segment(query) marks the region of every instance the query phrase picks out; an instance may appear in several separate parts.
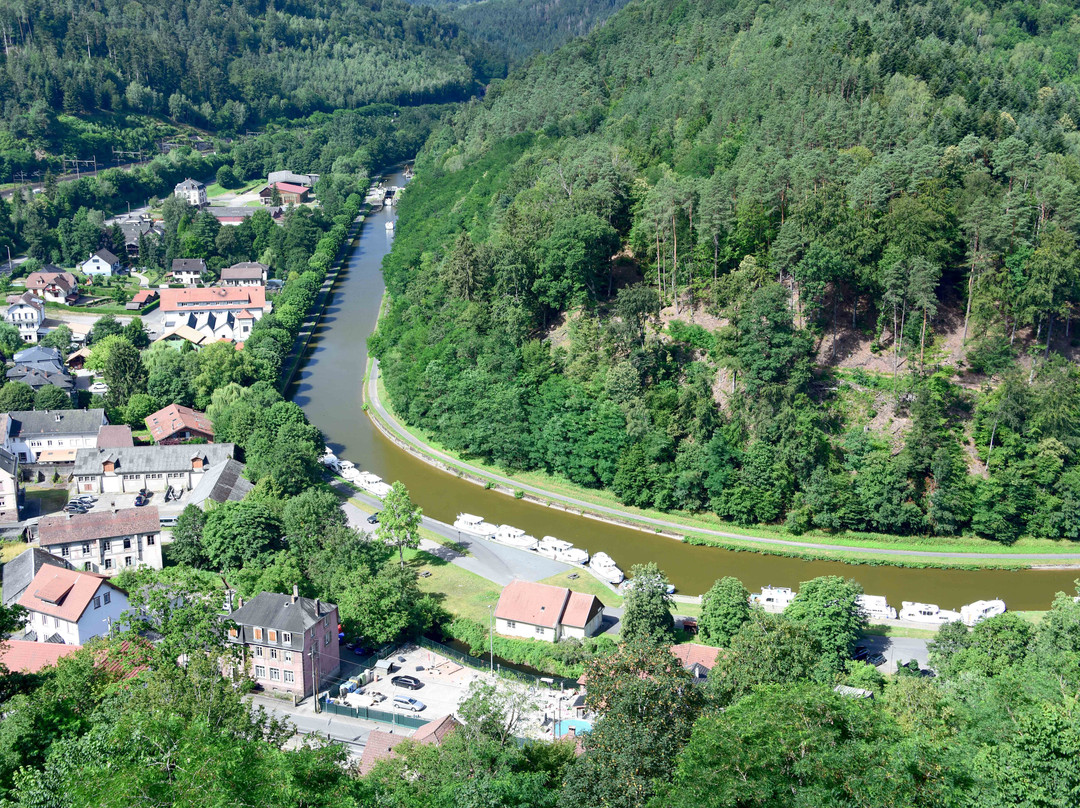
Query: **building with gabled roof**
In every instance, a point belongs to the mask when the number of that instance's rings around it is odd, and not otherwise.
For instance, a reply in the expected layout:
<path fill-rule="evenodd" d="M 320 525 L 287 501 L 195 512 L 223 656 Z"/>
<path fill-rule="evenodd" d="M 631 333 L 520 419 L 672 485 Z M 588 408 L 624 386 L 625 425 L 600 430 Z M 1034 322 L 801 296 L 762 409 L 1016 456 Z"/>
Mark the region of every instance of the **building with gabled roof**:
<path fill-rule="evenodd" d="M 37 673 L 47 667 L 55 666 L 60 659 L 81 650 L 81 645 L 69 645 L 10 639 L 0 645 L 0 664 L 9 671 L 27 674 Z"/>
<path fill-rule="evenodd" d="M 37 547 L 31 547 L 3 565 L 3 605 L 8 606 L 17 603 L 29 585 L 42 567 L 49 566 L 71 569 L 72 565 L 60 557 Z"/>
<path fill-rule="evenodd" d="M 272 205 L 274 200 L 275 192 L 282 203 L 287 205 L 292 204 L 301 204 L 307 201 L 311 190 L 306 187 L 283 182 L 277 182 L 268 185 L 259 191 L 259 195 L 264 205 Z"/>
<path fill-rule="evenodd" d="M 144 419 L 154 441 L 159 444 L 171 444 L 193 439 L 202 439 L 212 442 L 214 435 L 213 425 L 205 414 L 188 407 L 173 403 L 150 415 Z"/>
<path fill-rule="evenodd" d="M 8 305 L 4 313 L 4 320 L 18 329 L 20 337 L 24 342 L 36 343 L 40 337 L 45 317 L 44 312 L 44 301 L 32 291 L 28 290 L 20 295 L 7 297 Z"/>
<path fill-rule="evenodd" d="M 242 647 L 245 667 L 248 675 L 263 688 L 305 697 L 314 694 L 317 682 L 323 682 L 336 675 L 340 668 L 337 606 L 317 599 L 300 597 L 295 586 L 293 594 L 261 593 L 226 616 L 229 642 Z"/>
<path fill-rule="evenodd" d="M 45 410 L 15 411 L 0 415 L 0 441 L 5 449 L 13 454 L 23 463 L 73 463 L 77 450 L 96 446 L 98 435 L 103 426 L 107 425 L 107 419 L 103 408 L 76 410 Z"/>
<path fill-rule="evenodd" d="M 431 721 L 418 728 L 411 737 L 373 729 L 367 738 L 359 767 L 360 774 L 366 776 L 379 761 L 394 757 L 396 748 L 403 742 L 408 741 L 418 744 L 439 746 L 450 732 L 462 726 L 451 714 Z"/>
<path fill-rule="evenodd" d="M 104 449 L 90 448 L 77 450 L 71 481 L 77 492 L 90 494 L 111 493 L 136 493 L 143 490 L 164 491 L 171 488 L 175 492 L 187 491 L 195 488 L 209 468 L 233 458 L 236 452 L 234 443 L 217 444 L 140 446 Z"/>
<path fill-rule="evenodd" d="M 162 568 L 161 529 L 158 508 L 153 505 L 133 508 L 96 510 L 83 514 L 52 514 L 42 517 L 38 525 L 39 544 L 76 567 L 85 571 L 111 575 L 122 569 L 139 567 Z"/>
<path fill-rule="evenodd" d="M 110 277 L 120 273 L 122 265 L 120 259 L 110 251 L 106 249 L 100 249 L 90 255 L 88 259 L 79 265 L 80 272 L 88 276 L 106 276 Z"/>
<path fill-rule="evenodd" d="M 257 262 L 241 262 L 221 270 L 220 282 L 222 286 L 260 286 L 266 283 L 269 269 L 267 265 Z"/>
<path fill-rule="evenodd" d="M 126 425 L 105 425 L 100 428 L 95 445 L 98 449 L 125 448 L 134 447 L 134 442 L 132 432 L 130 427 Z"/>
<path fill-rule="evenodd" d="M 681 643 L 671 647 L 671 652 L 679 661 L 683 668 L 689 672 L 697 679 L 703 679 L 707 677 L 708 673 L 715 665 L 722 649 L 697 643 Z"/>
<path fill-rule="evenodd" d="M 148 306 L 159 299 L 159 291 L 151 289 L 142 289 L 134 294 L 131 300 L 125 306 L 126 310 L 138 311 Z"/>
<path fill-rule="evenodd" d="M 570 637 L 582 639 L 596 634 L 603 623 L 603 605 L 596 596 L 573 591 L 567 588 L 514 579 L 503 589 L 494 613 L 496 632 L 504 635 L 546 640 L 553 642 Z"/>
<path fill-rule="evenodd" d="M 121 617 L 128 607 L 126 592 L 111 583 L 103 575 L 60 568 L 49 565 L 40 569 L 19 600 L 19 604 L 29 611 L 24 639 L 40 642 L 47 642 L 71 645 L 82 645 L 94 637 L 106 635 L 116 626 L 121 626 Z"/>
<path fill-rule="evenodd" d="M 173 259 L 169 275 L 174 282 L 192 286 L 199 284 L 207 270 L 206 260 L 200 258 L 192 259 Z"/>
<path fill-rule="evenodd" d="M 192 206 L 196 208 L 202 208 L 208 204 L 208 198 L 205 184 L 200 181 L 191 178 L 187 178 L 174 187 L 174 195 L 185 200 Z"/>
<path fill-rule="evenodd" d="M 303 187 L 312 187 L 319 181 L 320 175 L 311 173 L 303 174 L 285 170 L 269 172 L 267 182 L 270 185 L 281 182 Z"/>
<path fill-rule="evenodd" d="M 25 283 L 27 289 L 42 297 L 46 301 L 66 305 L 74 304 L 79 299 L 79 288 L 77 278 L 70 272 L 60 270 L 50 271 L 42 271 L 32 272 L 26 279 Z"/>

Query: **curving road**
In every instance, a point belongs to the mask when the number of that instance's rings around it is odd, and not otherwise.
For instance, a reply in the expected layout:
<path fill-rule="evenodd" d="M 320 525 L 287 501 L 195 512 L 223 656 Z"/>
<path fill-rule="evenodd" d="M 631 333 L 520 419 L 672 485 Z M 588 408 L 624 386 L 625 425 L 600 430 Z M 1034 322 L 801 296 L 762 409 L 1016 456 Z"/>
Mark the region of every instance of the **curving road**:
<path fill-rule="evenodd" d="M 614 517 L 627 526 L 645 530 L 645 525 L 683 533 L 687 532 L 770 545 L 833 551 L 857 552 L 869 555 L 888 556 L 912 556 L 955 559 L 1012 559 L 1028 561 L 1069 561 L 1080 564 L 1080 553 L 985 553 L 951 552 L 874 548 L 779 539 L 731 533 L 703 527 L 691 527 L 667 520 L 630 513 L 621 509 L 591 503 L 534 486 L 458 460 L 413 436 L 384 406 L 379 396 L 377 383 L 379 371 L 378 359 L 373 359 L 365 395 L 367 404 L 375 409 L 383 420 L 372 418 L 377 428 L 384 432 L 390 428 L 393 437 L 408 444 L 424 459 L 434 458 L 509 487 L 523 490 L 537 496 L 582 510 L 584 516 L 595 518 Z"/>

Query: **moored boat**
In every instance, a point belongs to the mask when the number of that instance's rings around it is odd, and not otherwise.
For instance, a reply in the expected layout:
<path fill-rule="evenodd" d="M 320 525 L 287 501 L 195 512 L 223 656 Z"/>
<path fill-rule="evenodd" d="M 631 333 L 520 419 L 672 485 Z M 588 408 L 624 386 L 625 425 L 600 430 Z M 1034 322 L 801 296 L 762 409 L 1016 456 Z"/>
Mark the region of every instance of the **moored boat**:
<path fill-rule="evenodd" d="M 882 596 L 868 595 L 864 595 L 857 596 L 857 603 L 864 615 L 869 619 L 897 619 L 897 610 L 888 604 L 886 598 Z"/>
<path fill-rule="evenodd" d="M 935 604 L 930 604 L 904 601 L 898 619 L 914 622 L 940 625 L 946 623 L 961 620 L 962 618 L 959 612 L 941 609 Z"/>
<path fill-rule="evenodd" d="M 509 525 L 499 525 L 492 540 L 503 544 L 521 549 L 530 550 L 535 550 L 538 545 L 536 538 L 527 534 L 526 535 L 525 531 Z"/>
<path fill-rule="evenodd" d="M 613 584 L 619 584 L 626 578 L 622 571 L 606 553 L 599 552 L 592 555 L 588 566 L 603 578 Z"/>
<path fill-rule="evenodd" d="M 462 532 L 477 536 L 486 539 L 490 539 L 494 537 L 497 527 L 494 525 L 485 521 L 481 516 L 465 513 L 459 513 L 453 525 L 455 528 Z"/>
<path fill-rule="evenodd" d="M 385 229 L 388 231 L 392 231 L 395 229 L 395 225 L 393 221 L 387 221 L 385 224 Z"/>
<path fill-rule="evenodd" d="M 985 619 L 1005 613 L 1007 607 L 1002 599 L 993 600 L 979 600 L 961 607 L 960 612 L 961 618 L 966 626 L 973 626 Z"/>
<path fill-rule="evenodd" d="M 587 551 L 574 547 L 572 543 L 549 536 L 545 536 L 539 542 L 535 551 L 542 556 L 566 563 L 583 565 L 588 563 L 589 555 Z"/>
<path fill-rule="evenodd" d="M 759 605 L 768 612 L 781 612 L 796 598 L 796 593 L 788 587 L 775 587 L 771 586 L 762 587 L 761 592 L 750 596 L 750 603 Z"/>

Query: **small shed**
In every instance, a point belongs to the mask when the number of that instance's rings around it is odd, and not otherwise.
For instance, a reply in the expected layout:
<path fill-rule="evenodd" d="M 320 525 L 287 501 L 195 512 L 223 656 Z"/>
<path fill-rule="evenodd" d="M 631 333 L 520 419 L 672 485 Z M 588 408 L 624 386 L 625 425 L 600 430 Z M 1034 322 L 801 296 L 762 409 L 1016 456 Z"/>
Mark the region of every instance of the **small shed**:
<path fill-rule="evenodd" d="M 380 675 L 385 676 L 389 675 L 398 669 L 398 665 L 388 658 L 379 660 L 375 663 L 374 668 L 375 672 Z"/>

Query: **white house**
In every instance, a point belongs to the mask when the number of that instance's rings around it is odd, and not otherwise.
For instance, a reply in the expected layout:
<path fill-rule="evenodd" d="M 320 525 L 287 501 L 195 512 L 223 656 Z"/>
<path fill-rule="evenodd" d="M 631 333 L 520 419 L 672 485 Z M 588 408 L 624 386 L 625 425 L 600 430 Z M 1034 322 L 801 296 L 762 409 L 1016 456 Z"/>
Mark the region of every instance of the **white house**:
<path fill-rule="evenodd" d="M 174 282 L 192 286 L 201 283 L 203 274 L 208 270 L 204 259 L 173 259 L 170 274 Z"/>
<path fill-rule="evenodd" d="M 560 587 L 520 580 L 514 580 L 503 589 L 494 613 L 496 632 L 504 635 L 557 642 L 565 637 L 582 639 L 597 634 L 603 622 L 603 604 L 594 596 Z"/>
<path fill-rule="evenodd" d="M 88 572 L 65 569 L 49 565 L 41 567 L 19 600 L 19 604 L 29 611 L 24 639 L 70 645 L 82 645 L 94 637 L 107 635 L 114 626 L 121 627 L 121 615 L 128 609 L 128 600 L 125 592 L 108 581 L 104 576 Z"/>
<path fill-rule="evenodd" d="M 0 447 L 0 524 L 18 522 L 19 518 L 19 458 L 6 450 Z"/>
<path fill-rule="evenodd" d="M 26 342 L 37 343 L 44 320 L 44 301 L 32 291 L 26 291 L 22 295 L 7 298 L 9 305 L 5 311 L 4 320 L 18 329 L 20 337 Z"/>
<path fill-rule="evenodd" d="M 4 449 L 14 455 L 23 463 L 73 463 L 78 449 L 96 447 L 99 430 L 108 423 L 103 408 L 84 410 L 57 410 L 15 411 L 0 415 L 0 439 Z"/>
<path fill-rule="evenodd" d="M 121 262 L 110 250 L 102 249 L 92 254 L 88 259 L 79 266 L 80 270 L 87 276 L 113 276 L 119 273 L 121 269 Z"/>
<path fill-rule="evenodd" d="M 222 286 L 262 286 L 266 284 L 269 267 L 259 262 L 242 262 L 221 270 L 220 282 Z"/>
<path fill-rule="evenodd" d="M 199 208 L 208 205 L 208 199 L 206 191 L 206 186 L 200 181 L 188 178 L 174 186 L 174 195 L 185 200 L 194 207 Z"/>
<path fill-rule="evenodd" d="M 53 514 L 42 517 L 38 526 L 38 538 L 41 547 L 62 558 L 78 569 L 86 571 L 111 575 L 122 569 L 136 567 L 162 568 L 162 560 L 159 512 L 155 506 L 99 510 L 84 514 Z"/>
<path fill-rule="evenodd" d="M 71 478 L 75 492 L 89 494 L 135 492 L 143 490 L 164 491 L 171 486 L 177 493 L 194 488 L 210 468 L 233 458 L 236 453 L 234 443 L 215 444 L 138 446 L 106 449 L 78 449 Z"/>
<path fill-rule="evenodd" d="M 43 297 L 45 301 L 65 305 L 75 303 L 79 297 L 78 280 L 72 273 L 56 269 L 45 271 L 38 271 L 30 274 L 25 281 L 27 289 Z"/>

